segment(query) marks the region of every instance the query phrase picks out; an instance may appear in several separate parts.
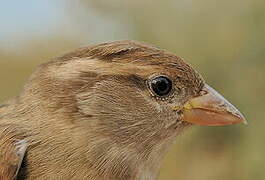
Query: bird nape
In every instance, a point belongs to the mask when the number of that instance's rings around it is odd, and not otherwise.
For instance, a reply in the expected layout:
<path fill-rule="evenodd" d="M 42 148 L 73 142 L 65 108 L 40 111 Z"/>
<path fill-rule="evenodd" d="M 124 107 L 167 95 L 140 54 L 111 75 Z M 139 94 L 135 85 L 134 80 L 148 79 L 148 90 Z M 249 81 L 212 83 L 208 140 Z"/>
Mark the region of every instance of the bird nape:
<path fill-rule="evenodd" d="M 0 109 L 0 143 L 1 147 L 0 156 L 0 179 L 74 179 L 111 180 L 151 180 L 156 179 L 160 168 L 161 160 L 177 135 L 186 128 L 194 124 L 210 126 L 234 124 L 242 122 L 246 122 L 243 116 L 238 110 L 207 84 L 197 72 L 181 58 L 168 52 L 143 43 L 132 41 L 118 41 L 82 48 L 71 52 L 38 67 L 32 75 L 19 96 L 5 103 Z"/>

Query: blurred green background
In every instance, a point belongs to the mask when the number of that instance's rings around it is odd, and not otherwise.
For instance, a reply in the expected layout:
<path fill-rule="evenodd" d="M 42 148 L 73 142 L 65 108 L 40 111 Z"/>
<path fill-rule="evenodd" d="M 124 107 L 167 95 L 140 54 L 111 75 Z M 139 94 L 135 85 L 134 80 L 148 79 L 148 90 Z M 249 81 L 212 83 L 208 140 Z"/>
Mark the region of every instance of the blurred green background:
<path fill-rule="evenodd" d="M 244 113 L 249 122 L 248 126 L 238 125 L 223 127 L 194 127 L 177 139 L 164 161 L 159 180 L 169 180 L 173 179 L 186 180 L 258 180 L 265 179 L 265 121 L 264 117 L 265 105 L 265 1 L 257 0 L 159 0 L 126 0 L 54 1 L 50 0 L 42 1 L 27 0 L 29 1 L 2 1 L 0 7 L 0 102 L 18 94 L 27 79 L 37 65 L 59 55 L 79 47 L 106 41 L 125 39 L 133 39 L 147 42 L 168 50 L 184 58 L 191 64 L 203 75 L 207 82 L 220 92 Z"/>

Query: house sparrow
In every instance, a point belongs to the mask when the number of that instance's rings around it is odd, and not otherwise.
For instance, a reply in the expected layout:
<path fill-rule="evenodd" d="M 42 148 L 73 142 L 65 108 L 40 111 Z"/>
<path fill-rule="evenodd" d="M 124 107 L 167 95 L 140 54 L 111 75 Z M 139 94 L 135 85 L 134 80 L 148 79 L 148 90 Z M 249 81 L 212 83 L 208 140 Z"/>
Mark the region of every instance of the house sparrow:
<path fill-rule="evenodd" d="M 246 122 L 244 117 L 238 110 L 207 84 L 197 72 L 181 58 L 168 52 L 143 43 L 132 41 L 118 41 L 82 48 L 64 55 L 38 67 L 26 84 L 21 94 L 0 107 L 0 179 L 45 179 L 54 180 L 63 179 L 120 180 L 151 180 L 156 179 L 162 159 L 177 135 L 193 124 L 210 126 L 225 125 Z"/>

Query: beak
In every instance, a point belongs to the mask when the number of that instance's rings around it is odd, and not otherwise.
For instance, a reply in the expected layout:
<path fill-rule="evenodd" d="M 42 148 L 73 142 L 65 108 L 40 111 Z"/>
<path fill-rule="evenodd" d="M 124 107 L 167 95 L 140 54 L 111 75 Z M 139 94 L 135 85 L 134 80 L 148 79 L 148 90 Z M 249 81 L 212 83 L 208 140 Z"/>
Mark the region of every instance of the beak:
<path fill-rule="evenodd" d="M 201 95 L 193 98 L 186 102 L 183 108 L 183 120 L 191 123 L 199 125 L 212 126 L 217 126 L 233 124 L 242 123 L 247 124 L 247 122 L 243 115 L 231 104 L 222 96 L 212 88 L 208 85 L 205 85 L 201 92 Z"/>

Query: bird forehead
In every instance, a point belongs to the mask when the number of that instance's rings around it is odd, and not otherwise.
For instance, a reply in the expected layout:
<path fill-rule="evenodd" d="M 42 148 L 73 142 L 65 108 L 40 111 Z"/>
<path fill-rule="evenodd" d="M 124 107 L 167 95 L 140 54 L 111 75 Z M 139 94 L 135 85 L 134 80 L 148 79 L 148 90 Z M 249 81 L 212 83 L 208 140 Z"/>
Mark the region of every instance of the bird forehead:
<path fill-rule="evenodd" d="M 183 59 L 169 52 L 162 50 L 151 45 L 135 41 L 123 40 L 125 41 L 118 41 L 100 44 L 93 46 L 78 49 L 63 56 L 59 58 L 62 61 L 79 61 L 80 59 L 87 60 L 87 64 L 88 66 L 92 64 L 97 67 L 101 66 L 103 68 L 111 68 L 114 70 L 135 69 L 166 70 L 170 72 L 187 71 L 194 71 L 183 60 Z M 144 68 L 140 68 L 141 65 Z"/>
<path fill-rule="evenodd" d="M 62 62 L 59 68 L 56 67 L 53 74 L 60 78 L 74 78 L 80 76 L 80 73 L 87 72 L 92 72 L 102 75 L 130 75 L 132 74 L 140 76 L 144 79 L 146 79 L 151 76 L 162 74 L 170 76 L 174 80 L 176 78 L 188 86 L 199 87 L 202 81 L 202 77 L 189 65 L 181 58 L 169 52 L 157 48 L 147 44 L 134 41 L 117 41 L 115 42 L 105 43 L 93 46 L 83 48 L 67 54 L 58 59 Z"/>
<path fill-rule="evenodd" d="M 145 62 L 141 61 L 141 62 L 137 61 L 124 63 L 125 62 L 116 61 L 111 63 L 97 59 L 80 58 L 73 61 L 68 62 L 59 66 L 55 66 L 49 70 L 51 73 L 59 78 L 73 78 L 83 72 L 93 72 L 102 75 L 113 75 L 118 74 L 123 75 L 136 74 L 145 77 L 151 76 L 155 74 L 159 75 L 160 74 L 166 74 L 172 77 L 172 78 L 177 77 L 182 77 L 184 78 L 197 73 L 194 70 L 184 64 L 171 63 L 163 62 Z"/>

